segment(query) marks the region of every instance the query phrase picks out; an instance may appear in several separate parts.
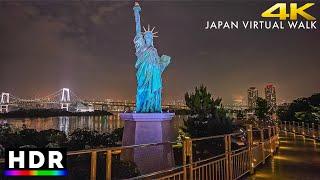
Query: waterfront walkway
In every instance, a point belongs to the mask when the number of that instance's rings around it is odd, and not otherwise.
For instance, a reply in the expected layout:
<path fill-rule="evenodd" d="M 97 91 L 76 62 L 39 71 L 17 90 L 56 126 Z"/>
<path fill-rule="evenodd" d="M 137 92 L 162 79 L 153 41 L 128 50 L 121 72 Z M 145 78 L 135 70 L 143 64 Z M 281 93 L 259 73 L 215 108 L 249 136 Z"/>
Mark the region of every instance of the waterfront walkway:
<path fill-rule="evenodd" d="M 256 171 L 254 175 L 243 179 L 256 180 L 261 179 L 298 180 L 311 180 L 320 179 L 320 143 L 312 139 L 306 138 L 300 135 L 295 135 L 292 133 L 287 133 L 281 132 L 280 137 L 280 146 L 277 153 L 272 157 L 268 158 L 265 164 L 260 166 Z"/>

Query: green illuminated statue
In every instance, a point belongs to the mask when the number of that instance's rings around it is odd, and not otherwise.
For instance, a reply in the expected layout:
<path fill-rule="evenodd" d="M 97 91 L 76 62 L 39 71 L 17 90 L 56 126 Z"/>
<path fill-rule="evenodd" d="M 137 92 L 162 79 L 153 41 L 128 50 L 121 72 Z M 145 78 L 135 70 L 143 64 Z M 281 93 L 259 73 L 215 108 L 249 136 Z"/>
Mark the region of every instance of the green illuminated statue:
<path fill-rule="evenodd" d="M 146 30 L 143 26 L 144 31 L 142 34 L 141 30 L 140 15 L 141 9 L 138 3 L 136 2 L 133 8 L 134 13 L 135 17 L 136 27 L 136 34 L 134 40 L 135 47 L 136 51 L 137 60 L 135 66 L 137 70 L 136 74 L 137 82 L 136 105 L 136 112 L 141 113 L 153 113 L 162 112 L 161 103 L 162 84 L 162 80 L 161 76 L 163 72 L 170 62 L 170 57 L 166 55 L 159 56 L 157 50 L 153 44 L 153 38 L 158 36 L 154 35 L 158 32 L 153 33 L 154 27 L 151 31 L 149 24 Z"/>

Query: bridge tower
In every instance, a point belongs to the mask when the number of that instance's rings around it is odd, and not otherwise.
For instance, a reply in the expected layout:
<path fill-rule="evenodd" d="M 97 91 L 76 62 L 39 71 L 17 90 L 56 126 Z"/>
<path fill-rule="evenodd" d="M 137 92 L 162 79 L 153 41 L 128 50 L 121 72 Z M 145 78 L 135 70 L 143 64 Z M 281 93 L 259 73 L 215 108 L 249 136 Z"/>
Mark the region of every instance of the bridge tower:
<path fill-rule="evenodd" d="M 70 99 L 70 89 L 66 88 L 63 88 L 62 90 L 62 94 L 60 102 L 61 108 L 63 110 L 69 111 Z"/>
<path fill-rule="evenodd" d="M 10 97 L 9 99 L 10 94 L 8 93 L 3 92 L 1 95 L 0 108 L 0 113 L 5 113 L 9 112 L 9 107 L 8 109 L 9 105 L 10 100 L 9 102 Z"/>

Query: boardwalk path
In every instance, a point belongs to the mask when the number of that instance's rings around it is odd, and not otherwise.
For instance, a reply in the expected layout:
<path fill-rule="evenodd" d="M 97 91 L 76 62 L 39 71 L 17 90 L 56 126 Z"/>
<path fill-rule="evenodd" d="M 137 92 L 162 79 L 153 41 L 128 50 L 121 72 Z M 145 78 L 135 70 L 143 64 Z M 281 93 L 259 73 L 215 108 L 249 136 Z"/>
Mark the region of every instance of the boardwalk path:
<path fill-rule="evenodd" d="M 280 133 L 280 147 L 277 154 L 272 158 L 272 157 L 267 160 L 265 164 L 260 167 L 253 176 L 247 177 L 244 179 L 255 180 L 261 179 L 294 180 L 320 180 L 320 142 L 316 142 L 313 140 L 303 137 L 299 135 L 295 135 L 291 133 Z"/>

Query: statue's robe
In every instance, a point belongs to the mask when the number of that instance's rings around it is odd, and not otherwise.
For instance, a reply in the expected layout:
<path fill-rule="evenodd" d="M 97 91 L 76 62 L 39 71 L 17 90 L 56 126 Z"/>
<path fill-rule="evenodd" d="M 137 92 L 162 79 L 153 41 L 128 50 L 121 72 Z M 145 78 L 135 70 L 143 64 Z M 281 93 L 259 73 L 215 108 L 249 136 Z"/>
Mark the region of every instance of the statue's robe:
<path fill-rule="evenodd" d="M 164 70 L 170 62 L 170 57 L 165 55 L 161 56 L 161 59 L 159 56 L 156 49 L 152 46 L 147 47 L 144 39 L 142 33 L 136 35 L 134 39 L 136 50 L 137 61 L 136 62 L 135 67 L 137 70 L 136 74 L 137 82 L 136 107 L 136 112 L 145 113 L 158 112 L 162 111 L 161 105 L 161 101 L 162 81 L 161 75 Z"/>

